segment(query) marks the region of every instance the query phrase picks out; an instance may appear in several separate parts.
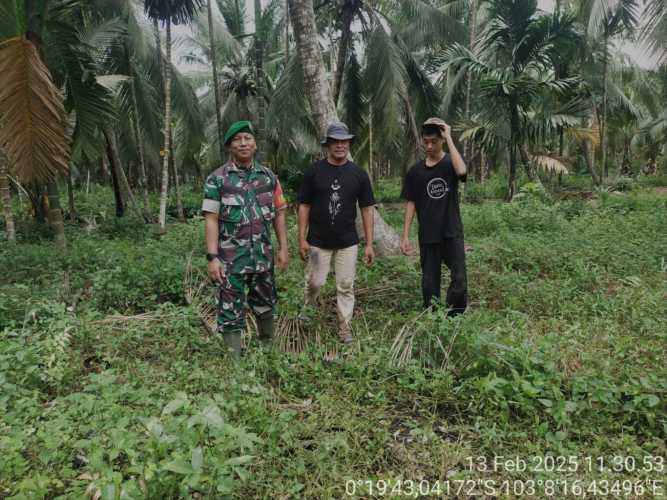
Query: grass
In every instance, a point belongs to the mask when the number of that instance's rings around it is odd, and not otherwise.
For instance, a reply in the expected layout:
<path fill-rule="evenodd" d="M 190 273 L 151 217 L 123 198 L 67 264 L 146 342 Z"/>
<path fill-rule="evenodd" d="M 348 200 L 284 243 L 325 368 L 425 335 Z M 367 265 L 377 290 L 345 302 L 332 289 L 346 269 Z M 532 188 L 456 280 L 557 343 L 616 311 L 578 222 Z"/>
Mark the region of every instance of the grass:
<path fill-rule="evenodd" d="M 372 269 L 358 265 L 355 342 L 331 362 L 323 356 L 335 343 L 334 287 L 328 282 L 315 327 L 322 341 L 297 354 L 267 352 L 251 341 L 247 356 L 236 366 L 226 358 L 221 343 L 203 329 L 195 306 L 186 304 L 183 278 L 186 259 L 193 253 L 196 271 L 204 270 L 202 220 L 171 224 L 166 236 L 158 237 L 132 216 L 120 221 L 106 213 L 93 232 L 68 224 L 69 251 L 58 255 L 43 228 L 19 221 L 19 244 L 0 246 L 0 261 L 10 263 L 0 278 L 0 497 L 31 498 L 224 498 L 341 498 L 354 489 L 356 496 L 379 496 L 380 481 L 429 480 L 432 494 L 438 479 L 441 488 L 479 479 L 497 481 L 495 493 L 505 497 L 502 479 L 537 488 L 537 481 L 561 481 L 553 496 L 564 497 L 564 480 L 590 486 L 593 480 L 659 481 L 667 494 L 667 366 L 667 286 L 665 271 L 667 240 L 667 195 L 637 186 L 624 194 L 555 201 L 531 192 L 513 204 L 477 199 L 462 206 L 472 307 L 464 316 L 450 320 L 440 311 L 421 315 L 418 260 L 399 257 L 380 259 Z M 291 269 L 277 277 L 281 315 L 292 318 L 302 303 L 303 266 L 296 256 L 295 220 L 290 218 Z M 80 204 L 81 213 L 112 206 L 110 192 L 97 188 Z M 392 358 L 392 346 L 399 335 L 411 335 L 410 357 L 400 367 Z M 545 456 L 575 457 L 576 467 L 546 468 Z M 401 225 L 402 211 L 387 207 L 382 214 L 394 226 Z M 515 456 L 529 463 L 525 471 L 499 460 Z M 196 192 L 185 200 L 196 211 Z M 548 496 L 543 482 L 535 496 Z M 614 457 L 634 457 L 615 466 Z"/>

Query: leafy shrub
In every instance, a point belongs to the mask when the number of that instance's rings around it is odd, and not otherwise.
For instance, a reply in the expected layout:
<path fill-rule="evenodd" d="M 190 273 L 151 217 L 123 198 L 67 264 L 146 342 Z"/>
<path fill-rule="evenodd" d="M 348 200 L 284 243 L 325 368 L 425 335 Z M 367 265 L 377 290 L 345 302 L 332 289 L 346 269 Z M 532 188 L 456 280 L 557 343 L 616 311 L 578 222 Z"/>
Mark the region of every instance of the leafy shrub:
<path fill-rule="evenodd" d="M 633 190 L 636 186 L 635 180 L 631 177 L 618 177 L 614 183 L 613 189 L 620 192 L 628 192 Z"/>
<path fill-rule="evenodd" d="M 386 178 L 380 179 L 375 183 L 373 187 L 375 198 L 377 202 L 394 203 L 404 201 L 401 197 L 402 185 L 402 179 L 398 177 L 393 178 Z"/>
<path fill-rule="evenodd" d="M 464 198 L 467 203 L 479 203 L 485 200 L 499 200 L 506 199 L 508 191 L 507 182 L 507 177 L 500 175 L 493 175 L 482 183 L 480 183 L 469 177 L 465 185 L 465 194 Z"/>

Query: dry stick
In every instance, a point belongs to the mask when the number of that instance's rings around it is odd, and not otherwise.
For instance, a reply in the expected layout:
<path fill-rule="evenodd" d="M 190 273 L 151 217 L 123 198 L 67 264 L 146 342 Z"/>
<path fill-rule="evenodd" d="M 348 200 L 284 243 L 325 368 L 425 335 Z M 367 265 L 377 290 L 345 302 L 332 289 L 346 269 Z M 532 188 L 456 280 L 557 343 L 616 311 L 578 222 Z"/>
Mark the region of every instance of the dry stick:
<path fill-rule="evenodd" d="M 442 368 L 445 370 L 448 368 L 450 359 L 451 353 L 453 349 L 454 343 L 460 331 L 461 330 L 458 326 L 455 330 L 454 334 L 450 343 L 449 349 L 443 362 Z"/>
<path fill-rule="evenodd" d="M 14 178 L 10 175 L 6 176 L 12 181 L 17 188 L 18 189 L 24 193 L 29 200 L 30 198 L 30 196 L 24 187 L 19 183 L 17 179 Z"/>

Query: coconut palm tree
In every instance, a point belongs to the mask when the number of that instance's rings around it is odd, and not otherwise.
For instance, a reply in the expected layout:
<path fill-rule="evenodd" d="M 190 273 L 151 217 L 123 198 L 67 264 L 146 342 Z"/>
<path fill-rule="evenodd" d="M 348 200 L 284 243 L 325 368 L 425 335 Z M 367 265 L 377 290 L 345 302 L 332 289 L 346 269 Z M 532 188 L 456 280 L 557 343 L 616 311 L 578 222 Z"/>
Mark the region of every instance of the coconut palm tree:
<path fill-rule="evenodd" d="M 222 104 L 220 94 L 220 90 L 217 69 L 217 61 L 215 56 L 210 58 L 211 62 L 211 67 L 213 82 L 213 86 L 215 101 L 215 111 L 218 139 L 221 157 L 224 156 L 224 147 L 222 123 L 221 112 L 221 108 Z M 213 0 L 208 0 L 207 3 L 208 30 L 209 36 L 210 54 L 213 55 L 216 53 L 216 48 L 213 15 Z"/>
<path fill-rule="evenodd" d="M 0 7 L 0 117 L 0 141 L 17 176 L 23 180 L 48 181 L 49 218 L 54 229 L 56 244 L 63 248 L 65 244 L 64 228 L 55 178 L 58 174 L 67 172 L 70 160 L 69 135 L 66 131 L 65 116 L 69 113 L 74 123 L 72 138 L 75 152 L 92 142 L 103 124 L 113 116 L 109 93 L 95 78 L 97 68 L 82 34 L 81 25 L 87 6 L 86 2 L 78 0 L 56 0 L 48 2 L 43 0 L 32 2 L 4 2 Z"/>
<path fill-rule="evenodd" d="M 171 52 L 172 39 L 171 34 L 172 24 L 181 24 L 191 21 L 202 4 L 201 0 L 144 0 L 145 11 L 149 18 L 155 21 L 160 21 L 164 23 L 166 35 L 165 44 L 165 57 L 163 69 L 164 75 L 164 97 L 165 103 L 163 163 L 159 215 L 158 222 L 162 231 L 166 230 L 166 212 L 169 177 L 169 164 L 172 148 L 171 140 L 172 136 L 172 113 L 171 92 L 172 80 L 171 67 L 172 63 Z M 158 35 L 158 47 L 161 45 Z"/>
<path fill-rule="evenodd" d="M 583 0 L 579 5 L 579 16 L 587 28 L 587 34 L 594 51 L 591 55 L 594 59 L 601 59 L 601 110 L 597 111 L 600 137 L 601 159 L 601 172 L 605 179 L 608 175 L 608 135 L 607 124 L 609 91 L 608 82 L 610 53 L 612 40 L 617 36 L 632 33 L 638 23 L 638 0 Z"/>

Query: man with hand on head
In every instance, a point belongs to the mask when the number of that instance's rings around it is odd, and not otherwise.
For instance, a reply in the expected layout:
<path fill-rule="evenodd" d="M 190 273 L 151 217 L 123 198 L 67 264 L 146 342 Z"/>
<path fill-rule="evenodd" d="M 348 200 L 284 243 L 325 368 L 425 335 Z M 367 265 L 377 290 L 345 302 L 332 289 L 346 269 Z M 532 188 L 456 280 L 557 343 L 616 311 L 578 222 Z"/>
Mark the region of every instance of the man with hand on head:
<path fill-rule="evenodd" d="M 286 270 L 289 262 L 285 214 L 286 202 L 278 179 L 272 171 L 254 159 L 257 148 L 253 127 L 249 121 L 240 121 L 231 125 L 224 136 L 224 141 L 231 154 L 231 159 L 210 174 L 206 181 L 202 209 L 205 216 L 205 232 L 209 277 L 219 285 L 217 322 L 218 330 L 235 359 L 241 355 L 241 337 L 245 327 L 245 315 L 246 289 L 248 303 L 257 320 L 258 336 L 264 343 L 270 343 L 273 335 L 274 319 L 274 309 L 277 299 L 274 275 L 274 258 L 271 237 L 272 225 L 278 240 L 277 266 L 282 271 Z"/>
<path fill-rule="evenodd" d="M 354 307 L 354 286 L 359 239 L 355 225 L 358 204 L 361 211 L 365 239 L 364 260 L 367 265 L 372 265 L 375 257 L 373 246 L 373 213 L 375 202 L 368 173 L 349 160 L 350 143 L 354 137 L 343 122 L 331 122 L 322 143 L 326 150 L 326 159 L 316 161 L 306 170 L 299 194 L 298 226 L 299 230 L 299 251 L 302 259 L 307 260 L 306 271 L 305 300 L 306 308 L 314 306 L 321 288 L 325 283 L 333 259 L 335 271 L 337 294 L 337 309 L 339 325 L 339 337 L 345 344 L 352 341 L 351 323 Z M 300 318 L 305 319 L 308 313 L 301 312 Z"/>
<path fill-rule="evenodd" d="M 458 189 L 459 181 L 465 182 L 467 174 L 466 165 L 451 136 L 451 127 L 439 118 L 429 118 L 422 126 L 421 135 L 426 158 L 413 165 L 405 177 L 402 194 L 403 198 L 407 200 L 405 212 L 401 249 L 405 255 L 412 255 L 414 251 L 409 241 L 409 230 L 416 211 L 419 224 L 418 234 L 422 275 L 422 293 L 425 308 L 431 306 L 433 298 L 440 301 L 441 267 L 443 263 L 450 269 L 451 281 L 447 292 L 446 303 L 449 309 L 448 317 L 464 312 L 467 306 L 467 282 L 463 230 L 460 213 Z M 443 149 L 446 144 L 448 153 Z"/>

